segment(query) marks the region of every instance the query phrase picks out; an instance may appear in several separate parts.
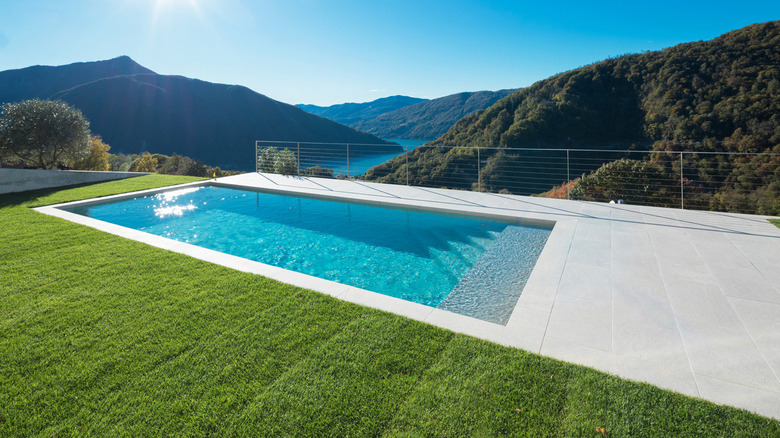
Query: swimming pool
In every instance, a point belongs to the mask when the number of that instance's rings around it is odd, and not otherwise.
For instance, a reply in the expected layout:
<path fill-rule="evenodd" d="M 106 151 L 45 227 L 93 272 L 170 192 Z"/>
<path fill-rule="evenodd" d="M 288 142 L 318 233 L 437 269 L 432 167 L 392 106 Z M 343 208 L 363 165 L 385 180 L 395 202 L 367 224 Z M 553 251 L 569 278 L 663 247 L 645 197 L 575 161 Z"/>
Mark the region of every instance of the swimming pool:
<path fill-rule="evenodd" d="M 407 210 L 206 185 L 130 198 L 63 207 L 66 211 L 313 276 L 505 325 L 551 229 L 516 225 L 511 222 Z"/>

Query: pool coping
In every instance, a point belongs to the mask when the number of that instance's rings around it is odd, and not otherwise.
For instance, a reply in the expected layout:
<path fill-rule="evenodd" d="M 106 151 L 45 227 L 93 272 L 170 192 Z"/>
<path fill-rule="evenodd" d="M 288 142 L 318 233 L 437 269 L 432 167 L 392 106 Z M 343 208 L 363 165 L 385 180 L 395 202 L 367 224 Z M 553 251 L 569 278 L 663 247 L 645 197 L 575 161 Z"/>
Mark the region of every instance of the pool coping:
<path fill-rule="evenodd" d="M 780 420 L 780 350 L 780 280 L 780 275 L 773 273 L 773 257 L 780 257 L 780 230 L 760 216 L 621 205 L 391 185 L 329 179 L 260 174 L 246 174 L 100 198 L 96 202 L 206 184 L 356 202 L 502 218 L 520 218 L 527 224 L 555 224 L 508 322 L 504 326 L 286 270 L 77 215 L 55 208 L 91 200 L 40 207 L 36 210 L 165 249 L 331 295 L 342 300 L 387 311 L 461 333 L 594 368 L 629 379 L 642 381 L 685 394 L 735 406 Z"/>
<path fill-rule="evenodd" d="M 488 210 L 467 210 L 427 205 L 423 203 L 409 204 L 400 200 L 376 199 L 357 199 L 346 196 L 254 187 L 232 183 L 221 183 L 217 179 L 195 182 L 62 203 L 34 208 L 36 211 L 163 249 L 172 251 L 230 268 L 267 277 L 292 285 L 309 289 L 332 296 L 341 300 L 390 312 L 458 332 L 490 340 L 509 346 L 531 349 L 539 339 L 539 332 L 530 337 L 521 334 L 533 332 L 530 326 L 526 331 L 517 331 L 518 325 L 524 325 L 515 314 L 517 302 L 507 324 L 502 325 L 459 314 L 348 285 L 293 271 L 152 234 L 80 215 L 61 209 L 70 206 L 97 204 L 109 201 L 134 198 L 187 188 L 213 186 L 252 190 L 283 195 L 295 195 L 313 198 L 405 209 L 415 211 L 449 214 L 463 217 L 484 218 L 506 221 L 517 225 L 541 227 L 550 229 L 551 233 L 535 266 L 549 264 L 544 260 L 562 255 L 546 249 L 556 233 L 556 222 L 548 219 L 520 217 Z M 533 271 L 527 282 L 531 282 L 534 277 Z"/>

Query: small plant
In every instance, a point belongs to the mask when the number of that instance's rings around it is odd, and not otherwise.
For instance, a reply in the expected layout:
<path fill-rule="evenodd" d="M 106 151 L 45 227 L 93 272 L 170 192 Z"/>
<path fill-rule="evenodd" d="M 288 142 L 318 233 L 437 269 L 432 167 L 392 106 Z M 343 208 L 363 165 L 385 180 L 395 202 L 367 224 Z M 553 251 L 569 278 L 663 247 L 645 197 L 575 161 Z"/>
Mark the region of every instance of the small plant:
<path fill-rule="evenodd" d="M 274 173 L 286 175 L 298 175 L 298 170 L 295 156 L 293 152 L 286 148 L 276 153 L 274 164 Z"/>
<path fill-rule="evenodd" d="M 298 169 L 295 154 L 287 148 L 280 151 L 275 147 L 268 147 L 261 150 L 257 158 L 257 171 L 263 173 L 274 173 L 288 175 L 298 175 Z"/>
<path fill-rule="evenodd" d="M 301 174 L 305 176 L 315 177 L 330 178 L 335 178 L 333 169 L 323 167 L 319 165 L 307 168 L 301 170 Z"/>
<path fill-rule="evenodd" d="M 261 150 L 257 158 L 257 168 L 258 172 L 265 173 L 273 173 L 274 167 L 274 160 L 276 155 L 277 149 L 274 147 L 268 147 Z"/>

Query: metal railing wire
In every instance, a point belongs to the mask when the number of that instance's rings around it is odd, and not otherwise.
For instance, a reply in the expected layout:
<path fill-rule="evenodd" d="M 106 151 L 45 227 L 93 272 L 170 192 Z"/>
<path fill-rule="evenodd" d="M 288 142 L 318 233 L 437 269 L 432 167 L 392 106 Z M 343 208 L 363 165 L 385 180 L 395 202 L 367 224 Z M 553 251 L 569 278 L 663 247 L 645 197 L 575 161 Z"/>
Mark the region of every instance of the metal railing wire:
<path fill-rule="evenodd" d="M 420 146 L 412 151 L 407 147 L 393 149 L 386 145 L 256 141 L 256 170 L 268 169 L 268 164 L 260 161 L 263 151 L 272 148 L 294 157 L 294 169 L 285 173 L 298 175 L 367 180 L 385 183 L 574 199 L 696 209 L 757 213 L 771 215 L 780 214 L 780 154 L 700 151 L 664 151 L 561 148 L 557 149 L 535 148 L 512 149 L 502 148 L 454 146 Z"/>

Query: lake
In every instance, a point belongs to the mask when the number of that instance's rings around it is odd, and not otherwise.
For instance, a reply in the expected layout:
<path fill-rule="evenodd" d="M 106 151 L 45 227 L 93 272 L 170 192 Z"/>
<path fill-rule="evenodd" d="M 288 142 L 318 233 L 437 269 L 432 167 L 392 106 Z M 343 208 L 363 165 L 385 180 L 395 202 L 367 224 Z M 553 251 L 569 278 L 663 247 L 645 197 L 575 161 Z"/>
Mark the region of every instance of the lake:
<path fill-rule="evenodd" d="M 301 163 L 302 168 L 314 166 L 318 164 L 323 167 L 329 168 L 334 170 L 334 175 L 344 174 L 352 176 L 365 173 L 370 168 L 383 163 L 395 157 L 403 154 L 404 152 L 392 153 L 366 156 L 350 157 L 349 164 L 349 172 L 346 159 L 336 159 L 317 162 L 318 163 Z M 421 146 L 430 140 L 385 139 L 385 140 L 395 142 L 403 146 L 409 151 Z"/>

